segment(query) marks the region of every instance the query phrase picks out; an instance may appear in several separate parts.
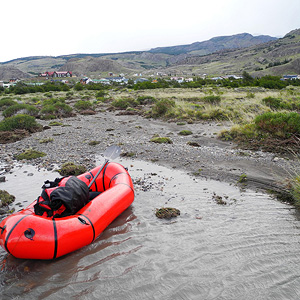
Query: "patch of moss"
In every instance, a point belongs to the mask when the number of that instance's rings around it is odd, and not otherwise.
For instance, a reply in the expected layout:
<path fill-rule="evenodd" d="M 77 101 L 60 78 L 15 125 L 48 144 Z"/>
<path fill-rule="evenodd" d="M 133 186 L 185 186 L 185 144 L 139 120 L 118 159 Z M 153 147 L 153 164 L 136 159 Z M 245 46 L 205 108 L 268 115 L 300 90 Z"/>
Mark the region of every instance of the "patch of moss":
<path fill-rule="evenodd" d="M 166 207 L 168 208 L 164 208 L 156 209 L 155 215 L 159 218 L 170 219 L 174 217 L 176 217 L 180 215 L 180 210 L 179 210 L 175 208 Z"/>
<path fill-rule="evenodd" d="M 99 144 L 100 142 L 101 141 L 97 141 L 93 140 L 94 141 L 90 141 L 88 144 L 88 145 L 93 146 L 95 146 Z"/>
<path fill-rule="evenodd" d="M 86 172 L 87 171 L 86 167 L 85 167 L 81 165 L 77 165 L 72 162 L 67 162 L 62 165 L 61 169 L 57 170 L 58 171 L 60 175 L 65 176 L 77 176 L 81 174 Z"/>
<path fill-rule="evenodd" d="M 8 192 L 4 190 L 0 190 L 0 201 L 1 199 L 0 207 L 4 207 L 7 206 L 15 201 L 15 196 L 12 195 L 8 193 Z"/>
<path fill-rule="evenodd" d="M 35 159 L 37 158 L 46 156 L 46 153 L 38 151 L 32 149 L 28 149 L 26 150 L 25 150 L 21 153 L 16 156 L 16 159 L 19 160 L 24 160 L 22 159 L 29 160 Z"/>
<path fill-rule="evenodd" d="M 39 140 L 39 143 L 42 144 L 46 143 L 53 142 L 53 138 L 47 138 Z"/>
<path fill-rule="evenodd" d="M 185 136 L 193 134 L 192 133 L 192 131 L 188 130 L 183 130 L 181 131 L 177 134 Z"/>
<path fill-rule="evenodd" d="M 166 144 L 173 144 L 173 142 L 170 138 L 166 137 L 153 137 L 150 141 L 155 143 Z"/>
<path fill-rule="evenodd" d="M 63 124 L 63 123 L 55 121 L 50 122 L 48 125 L 51 126 L 62 126 Z"/>

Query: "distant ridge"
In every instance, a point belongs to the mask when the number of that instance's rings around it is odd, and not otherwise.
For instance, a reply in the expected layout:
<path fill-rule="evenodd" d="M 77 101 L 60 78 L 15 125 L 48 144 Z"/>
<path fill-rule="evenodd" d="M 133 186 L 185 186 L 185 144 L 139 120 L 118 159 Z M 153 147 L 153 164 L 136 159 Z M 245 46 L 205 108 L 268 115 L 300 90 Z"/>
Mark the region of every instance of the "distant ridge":
<path fill-rule="evenodd" d="M 187 45 L 154 48 L 148 51 L 135 51 L 115 53 L 98 53 L 90 54 L 84 53 L 54 56 L 36 56 L 19 58 L 0 64 L 0 80 L 7 80 L 11 78 L 17 78 L 21 79 L 34 76 L 46 71 L 72 71 L 75 76 L 106 77 L 110 72 L 116 75 L 123 74 L 129 77 L 139 73 L 145 76 L 154 76 L 158 73 L 170 76 L 201 76 L 205 74 L 209 76 L 232 74 L 241 74 L 245 71 L 255 76 L 271 75 L 300 74 L 300 29 L 296 29 L 286 34 L 283 38 L 276 38 L 264 35 L 256 36 L 247 33 L 243 33 L 230 36 L 219 36 L 203 42 L 198 42 Z"/>
<path fill-rule="evenodd" d="M 267 35 L 254 36 L 248 33 L 235 34 L 237 35 L 215 37 L 209 40 L 201 42 L 196 42 L 191 44 L 185 45 L 174 46 L 166 47 L 159 47 L 151 49 L 149 52 L 154 53 L 163 53 L 173 55 L 177 55 L 190 53 L 201 55 L 205 55 L 213 53 L 222 50 L 229 49 L 244 48 L 264 43 L 278 39 Z"/>

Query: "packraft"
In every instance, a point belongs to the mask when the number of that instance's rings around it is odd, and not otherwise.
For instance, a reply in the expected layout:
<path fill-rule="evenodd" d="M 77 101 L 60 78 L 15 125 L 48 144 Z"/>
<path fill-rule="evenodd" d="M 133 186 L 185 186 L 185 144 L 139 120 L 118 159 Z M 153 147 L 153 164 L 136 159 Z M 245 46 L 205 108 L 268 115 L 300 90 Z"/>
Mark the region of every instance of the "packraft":
<path fill-rule="evenodd" d="M 64 178 L 58 182 L 58 187 L 49 187 L 45 186 L 45 191 L 50 199 L 50 201 L 55 200 L 57 195 L 66 192 L 71 186 L 76 188 L 76 192 L 72 191 L 73 195 L 81 195 L 78 199 L 89 202 L 74 214 L 62 217 L 48 217 L 48 211 L 43 211 L 41 216 L 35 213 L 35 207 L 37 200 L 33 201 L 30 205 L 23 209 L 10 215 L 0 222 L 0 246 L 13 256 L 18 258 L 29 259 L 55 259 L 85 246 L 93 242 L 114 219 L 130 206 L 134 199 L 134 190 L 131 178 L 127 170 L 121 165 L 117 163 L 111 162 L 99 166 L 75 178 L 71 177 Z M 66 200 L 63 204 L 68 212 L 77 209 L 75 203 L 70 206 Z M 97 196 L 92 200 L 88 201 L 85 191 L 89 185 L 89 195 L 94 194 Z M 40 202 L 46 200 L 42 197 L 44 199 L 39 198 Z M 55 209 L 51 214 L 56 214 Z M 79 183 L 80 180 L 83 184 Z"/>

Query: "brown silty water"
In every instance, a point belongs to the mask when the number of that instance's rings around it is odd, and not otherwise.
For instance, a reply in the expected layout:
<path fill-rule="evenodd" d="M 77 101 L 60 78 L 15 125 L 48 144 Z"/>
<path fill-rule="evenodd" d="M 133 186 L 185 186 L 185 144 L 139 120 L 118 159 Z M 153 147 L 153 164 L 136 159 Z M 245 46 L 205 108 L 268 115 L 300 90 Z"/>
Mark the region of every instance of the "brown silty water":
<path fill-rule="evenodd" d="M 121 163 L 128 168 L 134 182 L 136 194 L 134 203 L 108 227 L 98 239 L 91 244 L 77 251 L 58 259 L 51 261 L 22 260 L 14 258 L 1 249 L 0 254 L 0 293 L 3 299 L 123 299 L 291 299 L 300 299 L 300 278 L 299 274 L 300 252 L 299 215 L 293 207 L 275 200 L 267 194 L 236 185 L 190 176 L 183 172 L 140 161 L 120 159 Z M 6 175 L 7 181 L 0 184 L 0 188 L 8 191 L 17 197 L 15 206 L 17 209 L 26 206 L 40 194 L 43 180 L 59 177 L 57 173 L 42 170 L 38 171 L 29 165 L 14 169 L 12 174 Z M 174 207 L 180 210 L 180 216 L 169 220 L 158 219 L 155 215 L 155 209 L 161 207 Z"/>

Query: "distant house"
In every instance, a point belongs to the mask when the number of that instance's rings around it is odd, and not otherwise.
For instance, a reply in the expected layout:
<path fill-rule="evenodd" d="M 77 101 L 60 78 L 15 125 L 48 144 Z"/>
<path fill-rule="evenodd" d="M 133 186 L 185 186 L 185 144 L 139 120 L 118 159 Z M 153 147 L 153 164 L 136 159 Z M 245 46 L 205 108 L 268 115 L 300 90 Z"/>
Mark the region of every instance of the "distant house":
<path fill-rule="evenodd" d="M 39 76 L 39 77 L 50 78 L 57 78 L 68 77 L 72 77 L 72 72 L 70 71 L 58 71 L 48 72 L 48 71 L 44 73 L 40 73 Z"/>
<path fill-rule="evenodd" d="M 87 77 L 85 77 L 81 79 L 80 82 L 80 83 L 85 85 L 86 84 L 92 83 L 93 81 L 93 80 Z"/>
<path fill-rule="evenodd" d="M 174 81 L 177 81 L 179 83 L 183 83 L 184 82 L 184 78 L 182 77 L 171 77 L 170 79 Z"/>
<path fill-rule="evenodd" d="M 300 75 L 284 75 L 283 78 L 283 80 L 298 80 L 296 79 L 300 80 Z"/>
<path fill-rule="evenodd" d="M 9 83 L 15 83 L 20 82 L 20 79 L 14 78 L 10 79 L 9 78 Z"/>
<path fill-rule="evenodd" d="M 124 83 L 128 83 L 128 79 L 127 79 L 124 77 L 109 77 L 104 79 L 111 81 L 109 82 Z"/>

